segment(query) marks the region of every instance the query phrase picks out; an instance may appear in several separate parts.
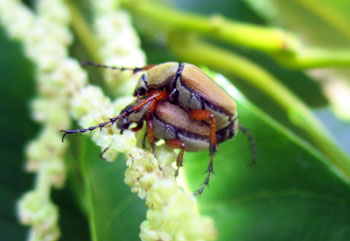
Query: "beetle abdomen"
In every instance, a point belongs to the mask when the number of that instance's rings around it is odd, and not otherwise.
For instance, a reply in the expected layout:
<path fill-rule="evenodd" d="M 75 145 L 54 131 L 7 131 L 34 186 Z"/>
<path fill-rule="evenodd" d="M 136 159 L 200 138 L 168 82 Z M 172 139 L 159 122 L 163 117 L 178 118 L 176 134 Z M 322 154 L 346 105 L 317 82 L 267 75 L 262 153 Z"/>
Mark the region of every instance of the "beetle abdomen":
<path fill-rule="evenodd" d="M 152 119 L 152 123 L 154 127 L 154 134 L 157 139 L 177 139 L 185 144 L 185 150 L 193 152 L 205 150 L 209 148 L 210 126 L 205 122 L 194 120 L 189 117 L 188 113 L 178 106 L 174 105 L 169 102 L 162 102 L 158 103 L 154 113 L 154 118 Z"/>
<path fill-rule="evenodd" d="M 186 112 L 181 108 L 176 105 L 174 105 L 169 102 L 159 102 L 155 110 L 155 115 L 161 120 L 176 128 L 199 135 L 209 138 L 210 134 L 210 125 L 205 122 L 191 119 L 187 112 Z"/>
<path fill-rule="evenodd" d="M 205 122 L 191 119 L 187 112 L 178 106 L 174 105 L 169 102 L 159 102 L 156 107 L 152 121 L 152 124 L 154 128 L 154 136 L 158 139 L 177 139 L 185 144 L 185 150 L 188 151 L 195 152 L 209 149 L 210 128 L 209 124 Z M 237 128 L 238 120 L 233 120 L 228 126 L 216 132 L 216 136 L 218 143 L 230 138 L 234 136 Z"/>
<path fill-rule="evenodd" d="M 156 117 L 155 116 L 152 120 L 152 124 L 154 128 L 154 135 L 156 139 L 166 139 L 164 140 L 176 139 L 180 141 L 185 144 L 185 151 L 196 152 L 209 149 L 209 137 L 198 135 L 198 134 L 186 131 L 180 128 L 175 127 Z"/>

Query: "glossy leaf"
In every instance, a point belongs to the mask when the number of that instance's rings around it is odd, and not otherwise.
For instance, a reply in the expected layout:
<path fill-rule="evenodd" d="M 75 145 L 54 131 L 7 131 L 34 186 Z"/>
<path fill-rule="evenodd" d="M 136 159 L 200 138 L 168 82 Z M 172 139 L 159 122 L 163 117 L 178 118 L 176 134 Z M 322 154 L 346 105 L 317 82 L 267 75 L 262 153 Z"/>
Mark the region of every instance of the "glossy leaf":
<path fill-rule="evenodd" d="M 210 187 L 199 199 L 200 211 L 213 217 L 219 230 L 219 240 L 347 240 L 350 233 L 350 188 L 338 178 L 323 162 L 323 157 L 305 143 L 249 104 L 238 102 L 240 123 L 246 126 L 254 137 L 256 142 L 258 159 L 256 165 L 250 166 L 251 149 L 247 138 L 240 132 L 234 140 L 227 141 L 221 145 L 215 159 L 215 165 L 214 170 L 216 174 L 212 178 Z M 206 170 L 208 162 L 208 153 L 190 154 L 186 153 L 185 167 L 186 175 L 190 181 L 192 189 L 198 188 L 199 183 L 204 180 L 203 170 Z"/>

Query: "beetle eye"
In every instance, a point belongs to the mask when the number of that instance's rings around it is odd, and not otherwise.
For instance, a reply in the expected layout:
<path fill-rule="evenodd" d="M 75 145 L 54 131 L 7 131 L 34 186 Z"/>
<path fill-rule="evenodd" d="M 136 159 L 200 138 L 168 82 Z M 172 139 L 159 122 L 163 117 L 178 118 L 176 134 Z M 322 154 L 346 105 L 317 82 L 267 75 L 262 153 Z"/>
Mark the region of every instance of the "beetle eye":
<path fill-rule="evenodd" d="M 137 89 L 135 93 L 135 95 L 142 96 L 144 96 L 146 93 L 146 89 L 143 87 L 141 87 Z"/>

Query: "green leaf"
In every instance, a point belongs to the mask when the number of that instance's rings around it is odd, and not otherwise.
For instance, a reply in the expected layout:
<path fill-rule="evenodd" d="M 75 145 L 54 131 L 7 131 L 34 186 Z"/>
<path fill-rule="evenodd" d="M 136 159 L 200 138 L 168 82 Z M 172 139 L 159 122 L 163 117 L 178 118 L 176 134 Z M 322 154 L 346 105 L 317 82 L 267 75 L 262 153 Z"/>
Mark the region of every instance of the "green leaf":
<path fill-rule="evenodd" d="M 79 158 L 82 172 L 83 184 L 85 187 L 85 195 L 83 196 L 90 227 L 91 236 L 93 241 L 132 240 L 138 240 L 140 231 L 139 226 L 145 218 L 146 210 L 144 202 L 138 198 L 136 194 L 132 194 L 129 187 L 124 182 L 124 173 L 126 169 L 126 161 L 122 156 L 118 157 L 116 161 L 112 163 L 106 162 L 99 157 L 101 150 L 87 138 L 78 137 L 84 140 L 80 140 L 80 153 Z"/>
<path fill-rule="evenodd" d="M 331 171 L 324 163 L 323 157 L 304 142 L 274 121 L 249 104 L 238 100 L 239 122 L 249 129 L 256 142 L 257 152 L 257 164 L 250 167 L 251 150 L 248 140 L 241 131 L 234 139 L 221 144 L 214 160 L 214 170 L 216 174 L 211 179 L 210 186 L 198 200 L 201 213 L 212 216 L 217 226 L 220 240 L 348 240 L 350 233 L 350 188 Z M 208 153 L 186 153 L 184 164 L 187 178 L 190 182 L 192 191 L 198 188 L 200 183 L 204 181 L 205 176 L 203 172 L 207 167 L 209 161 Z"/>

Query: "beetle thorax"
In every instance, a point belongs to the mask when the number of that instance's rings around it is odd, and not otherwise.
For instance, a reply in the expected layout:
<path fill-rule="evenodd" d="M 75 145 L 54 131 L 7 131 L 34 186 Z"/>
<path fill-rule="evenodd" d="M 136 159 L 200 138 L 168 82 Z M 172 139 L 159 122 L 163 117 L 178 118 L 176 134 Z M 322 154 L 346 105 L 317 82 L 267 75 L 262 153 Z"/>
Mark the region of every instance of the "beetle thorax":
<path fill-rule="evenodd" d="M 140 78 L 137 86 L 135 91 L 135 95 L 138 95 L 142 96 L 143 94 L 151 89 L 157 89 L 164 88 L 168 89 L 172 84 L 175 80 L 179 64 L 175 62 L 169 62 L 161 64 L 160 64 L 146 71 Z"/>

